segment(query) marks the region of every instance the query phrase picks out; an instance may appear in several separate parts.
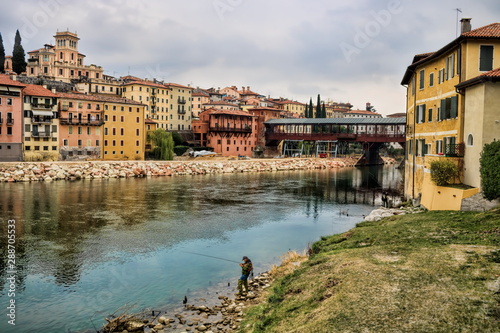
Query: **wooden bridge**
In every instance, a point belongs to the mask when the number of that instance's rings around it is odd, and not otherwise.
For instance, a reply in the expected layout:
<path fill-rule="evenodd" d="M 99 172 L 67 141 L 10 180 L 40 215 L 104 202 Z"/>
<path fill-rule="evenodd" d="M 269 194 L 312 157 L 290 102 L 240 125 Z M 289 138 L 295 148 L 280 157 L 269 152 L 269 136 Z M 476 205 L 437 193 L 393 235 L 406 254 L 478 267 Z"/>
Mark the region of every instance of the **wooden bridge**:
<path fill-rule="evenodd" d="M 292 148 L 288 152 L 292 152 L 302 150 L 304 146 L 309 146 L 309 153 L 321 156 L 336 154 L 339 148 L 355 142 L 362 144 L 364 154 L 357 164 L 369 165 L 382 163 L 378 151 L 383 143 L 399 143 L 404 149 L 406 138 L 406 118 L 319 118 L 313 119 L 307 118 L 299 119 L 273 119 L 265 122 L 266 130 L 266 147 L 276 147 L 283 142 L 283 149 L 286 150 L 287 145 Z M 288 151 L 283 151 L 286 156 Z"/>

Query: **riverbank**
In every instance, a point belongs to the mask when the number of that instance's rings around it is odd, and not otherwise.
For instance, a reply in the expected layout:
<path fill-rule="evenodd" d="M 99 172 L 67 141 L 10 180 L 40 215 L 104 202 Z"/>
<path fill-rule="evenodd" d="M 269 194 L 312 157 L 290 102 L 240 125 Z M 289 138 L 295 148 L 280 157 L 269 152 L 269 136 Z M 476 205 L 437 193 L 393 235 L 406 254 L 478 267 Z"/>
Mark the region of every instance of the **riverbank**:
<path fill-rule="evenodd" d="M 268 172 L 292 170 L 306 170 L 339 168 L 351 166 L 355 163 L 353 159 L 290 158 L 278 159 L 261 159 L 239 160 L 235 159 L 215 160 L 202 160 L 194 159 L 187 161 L 121 161 L 117 162 L 103 161 L 69 162 L 36 162 L 0 163 L 0 182 L 24 182 L 65 180 L 70 181 L 85 179 L 99 179 L 145 177 L 193 175 L 224 173 L 260 172 Z M 393 159 L 387 159 L 387 164 L 393 164 Z"/>
<path fill-rule="evenodd" d="M 280 270 L 273 276 L 275 280 L 261 298 L 261 302 L 246 309 L 238 332 L 458 332 L 498 332 L 498 322 L 500 318 L 500 207 L 493 210 L 484 212 L 425 212 L 418 214 L 396 215 L 377 221 L 364 221 L 348 232 L 323 238 L 312 245 L 312 255 L 294 270 Z"/>

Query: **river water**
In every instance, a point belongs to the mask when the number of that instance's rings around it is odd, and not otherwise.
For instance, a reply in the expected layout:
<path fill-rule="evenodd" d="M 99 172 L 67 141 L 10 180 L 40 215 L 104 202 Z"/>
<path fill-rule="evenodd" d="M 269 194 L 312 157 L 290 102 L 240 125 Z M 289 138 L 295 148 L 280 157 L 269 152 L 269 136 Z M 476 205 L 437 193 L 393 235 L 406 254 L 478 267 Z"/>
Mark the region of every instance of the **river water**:
<path fill-rule="evenodd" d="M 2 259 L 0 263 L 0 297 L 1 311 L 0 332 L 80 332 L 101 327 L 104 318 L 125 304 L 134 305 L 135 312 L 179 306 L 184 296 L 193 297 L 208 290 L 215 285 L 224 285 L 233 293 L 240 270 L 237 263 L 244 254 L 252 259 L 257 274 L 280 262 L 280 256 L 289 250 L 301 251 L 324 235 L 346 232 L 381 203 L 381 192 L 387 189 L 396 202 L 399 197 L 395 192 L 402 176 L 395 167 L 371 167 L 333 170 L 209 175 L 39 183 L 0 183 L 0 204 Z M 15 265 L 8 261 L 8 223 L 15 224 Z M 15 301 L 15 326 L 9 324 L 9 307 Z M 17 279 L 15 285 L 10 285 L 12 275 Z"/>

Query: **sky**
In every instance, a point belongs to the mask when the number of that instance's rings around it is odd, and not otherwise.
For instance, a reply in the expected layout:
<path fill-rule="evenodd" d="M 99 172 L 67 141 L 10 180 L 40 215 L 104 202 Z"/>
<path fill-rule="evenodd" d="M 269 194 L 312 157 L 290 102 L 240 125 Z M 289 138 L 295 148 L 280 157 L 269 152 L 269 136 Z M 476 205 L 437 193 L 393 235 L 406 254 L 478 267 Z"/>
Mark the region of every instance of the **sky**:
<path fill-rule="evenodd" d="M 355 109 L 363 109 L 369 101 L 381 115 L 405 112 L 405 89 L 401 84 L 402 77 L 415 54 L 436 51 L 457 37 L 457 23 L 460 18 L 471 18 L 472 29 L 500 21 L 500 1 L 496 0 L 306 0 L 66 0 L 34 0 L 12 1 L 2 0 L 0 4 L 0 30 L 7 56 L 11 54 L 16 30 L 20 31 L 25 52 L 42 48 L 44 44 L 54 44 L 54 36 L 57 31 L 77 32 L 79 39 L 79 52 L 86 55 L 85 65 L 95 64 L 103 67 L 105 74 L 117 77 L 129 75 L 203 88 L 250 87 L 252 91 L 275 98 L 282 97 L 306 103 L 311 97 L 314 104 L 319 93 L 323 100 L 352 103 Z"/>

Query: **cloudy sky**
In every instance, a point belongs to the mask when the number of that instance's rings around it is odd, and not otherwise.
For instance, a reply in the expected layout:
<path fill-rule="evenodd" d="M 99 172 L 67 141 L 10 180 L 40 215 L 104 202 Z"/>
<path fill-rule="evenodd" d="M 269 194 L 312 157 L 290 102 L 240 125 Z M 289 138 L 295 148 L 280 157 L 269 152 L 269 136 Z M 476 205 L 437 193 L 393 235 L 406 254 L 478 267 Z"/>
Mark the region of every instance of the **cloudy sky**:
<path fill-rule="evenodd" d="M 85 63 L 103 66 L 106 74 L 116 76 L 131 75 L 202 87 L 250 86 L 253 91 L 274 97 L 285 97 L 304 102 L 321 94 L 322 99 L 353 103 L 355 108 L 364 108 L 366 102 L 371 102 L 382 115 L 405 111 L 405 89 L 399 83 L 414 54 L 435 51 L 457 37 L 457 17 L 471 17 L 474 29 L 500 20 L 500 0 L 352 0 L 348 1 L 326 0 L 116 0 L 25 0 L 20 1 L 3 1 L 0 5 L 0 29 L 7 54 L 11 54 L 15 31 L 19 29 L 23 39 L 22 44 L 26 52 L 54 43 L 53 37 L 56 31 L 75 31 L 80 38 L 79 51 L 86 55 Z"/>

